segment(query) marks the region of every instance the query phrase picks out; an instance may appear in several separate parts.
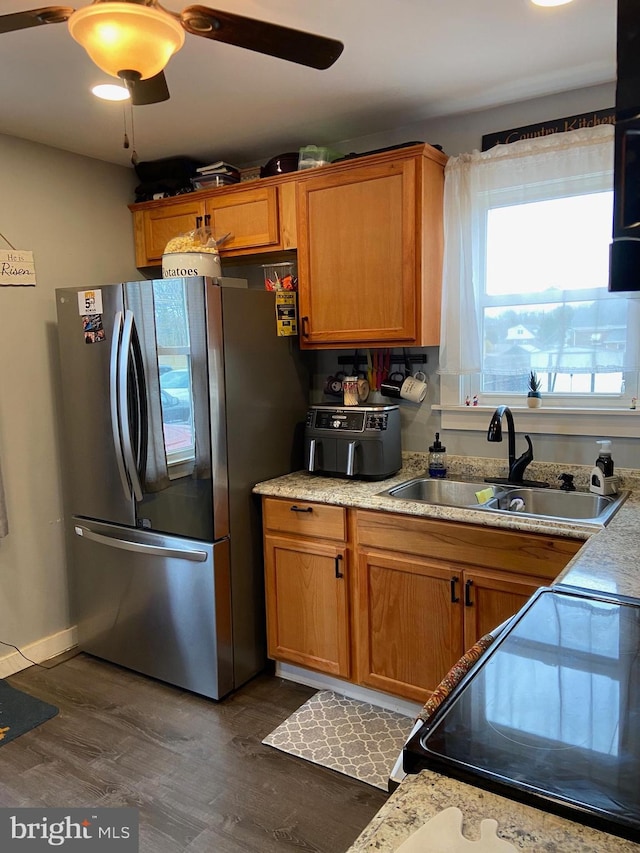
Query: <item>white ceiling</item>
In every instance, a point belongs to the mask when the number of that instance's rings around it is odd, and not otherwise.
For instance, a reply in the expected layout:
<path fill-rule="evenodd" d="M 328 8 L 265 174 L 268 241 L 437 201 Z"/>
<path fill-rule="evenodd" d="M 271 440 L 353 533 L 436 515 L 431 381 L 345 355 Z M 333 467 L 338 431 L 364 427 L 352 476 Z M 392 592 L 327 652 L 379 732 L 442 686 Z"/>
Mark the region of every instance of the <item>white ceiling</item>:
<path fill-rule="evenodd" d="M 176 155 L 189 155 L 206 160 L 223 158 L 239 164 L 264 162 L 277 153 L 297 150 L 301 145 L 334 143 L 434 118 L 613 81 L 615 77 L 616 0 L 578 0 L 554 10 L 536 7 L 526 0 L 215 0 L 217 8 L 343 40 L 345 50 L 332 69 L 319 71 L 187 34 L 184 48 L 172 58 L 165 72 L 172 98 L 167 102 L 133 108 L 135 147 L 141 161 Z M 2 35 L 0 55 L 0 132 L 128 166 L 132 152 L 123 148 L 124 119 L 131 139 L 131 107 L 99 101 L 89 92 L 92 85 L 110 80 L 92 64 L 63 23 Z M 1 14 L 44 6 L 47 0 L 2 0 Z M 173 12 L 192 4 L 193 0 L 164 0 Z M 57 5 L 88 6 L 88 0 L 55 0 Z"/>

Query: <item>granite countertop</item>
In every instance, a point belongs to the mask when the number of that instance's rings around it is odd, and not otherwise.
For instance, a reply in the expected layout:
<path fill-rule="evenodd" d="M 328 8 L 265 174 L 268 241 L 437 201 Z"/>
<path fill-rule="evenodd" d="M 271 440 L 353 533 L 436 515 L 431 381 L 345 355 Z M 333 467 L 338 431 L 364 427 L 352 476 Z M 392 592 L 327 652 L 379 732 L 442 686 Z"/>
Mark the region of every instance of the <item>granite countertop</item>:
<path fill-rule="evenodd" d="M 313 475 L 300 471 L 257 484 L 253 489 L 256 494 L 432 518 L 578 539 L 586 542 L 555 582 L 640 598 L 640 572 L 637 567 L 640 550 L 640 471 L 633 469 L 617 469 L 621 490 L 629 490 L 629 496 L 605 528 L 575 521 L 568 522 L 526 517 L 517 513 L 496 513 L 464 508 L 441 506 L 412 501 L 399 500 L 380 493 L 411 478 L 424 475 L 427 467 L 427 454 L 405 452 L 401 472 L 383 481 L 366 482 Z M 449 457 L 448 478 L 483 482 L 485 477 L 504 476 L 504 466 L 499 460 Z M 578 490 L 587 490 L 590 467 L 534 463 L 527 470 L 527 477 L 556 484 L 560 472 L 573 473 Z"/>
<path fill-rule="evenodd" d="M 480 839 L 480 822 L 485 818 L 493 818 L 498 824 L 497 834 L 518 849 L 532 853 L 638 853 L 640 846 L 635 843 L 505 798 L 424 769 L 418 775 L 408 777 L 388 800 L 346 853 L 392 853 L 416 830 L 441 811 L 455 805 L 463 812 L 463 833 L 471 842 Z"/>
<path fill-rule="evenodd" d="M 640 550 L 640 471 L 633 469 L 617 470 L 621 489 L 629 490 L 629 496 L 606 527 L 529 518 L 514 514 L 502 514 L 398 500 L 379 493 L 411 478 L 424 475 L 427 468 L 427 454 L 403 454 L 403 468 L 398 474 L 384 481 L 362 482 L 315 476 L 301 471 L 258 484 L 253 492 L 263 495 L 413 515 L 501 528 L 564 536 L 584 540 L 584 544 L 554 582 L 602 592 L 618 594 L 640 599 L 640 570 L 637 563 Z M 525 805 L 424 769 L 419 775 L 407 777 L 358 838 L 347 853 L 392 853 L 413 832 L 445 808 L 458 805 L 464 816 L 463 831 L 470 840 L 479 840 L 479 822 L 486 817 L 497 819 L 499 836 L 511 842 L 517 849 L 537 853 L 638 853 L 640 845 Z M 449 457 L 448 478 L 476 481 L 506 474 L 499 460 Z M 588 489 L 590 467 L 532 463 L 526 476 L 556 484 L 560 472 L 574 473 L 577 489 Z"/>

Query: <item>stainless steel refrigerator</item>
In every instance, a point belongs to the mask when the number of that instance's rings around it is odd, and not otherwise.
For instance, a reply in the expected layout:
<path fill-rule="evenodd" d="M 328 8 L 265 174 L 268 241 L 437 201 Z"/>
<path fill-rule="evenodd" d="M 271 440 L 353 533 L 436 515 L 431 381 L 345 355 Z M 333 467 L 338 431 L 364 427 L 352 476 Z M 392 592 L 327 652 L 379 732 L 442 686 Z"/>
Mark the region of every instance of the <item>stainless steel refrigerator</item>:
<path fill-rule="evenodd" d="M 217 700 L 258 673 L 265 665 L 264 591 L 259 503 L 250 491 L 255 483 L 300 467 L 296 440 L 307 410 L 308 378 L 294 338 L 277 336 L 274 293 L 237 286 L 239 281 L 199 277 L 122 283 L 100 287 L 68 288 L 56 290 L 63 398 L 64 479 L 70 562 L 70 586 L 80 650 Z"/>

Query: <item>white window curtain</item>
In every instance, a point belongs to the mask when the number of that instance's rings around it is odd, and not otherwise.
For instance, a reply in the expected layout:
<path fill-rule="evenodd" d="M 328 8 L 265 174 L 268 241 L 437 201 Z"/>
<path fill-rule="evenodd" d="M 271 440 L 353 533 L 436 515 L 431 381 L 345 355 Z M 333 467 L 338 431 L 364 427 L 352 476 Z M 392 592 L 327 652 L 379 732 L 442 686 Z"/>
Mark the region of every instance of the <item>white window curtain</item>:
<path fill-rule="evenodd" d="M 479 373 L 482 367 L 482 350 L 480 310 L 484 273 L 487 210 L 508 196 L 510 204 L 520 204 L 539 199 L 543 183 L 547 191 L 553 184 L 553 194 L 559 196 L 601 191 L 612 187 L 614 146 L 612 125 L 600 126 L 497 146 L 485 152 L 476 151 L 450 158 L 445 171 L 444 214 L 445 253 L 444 257 L 441 338 L 439 373 L 459 376 Z"/>

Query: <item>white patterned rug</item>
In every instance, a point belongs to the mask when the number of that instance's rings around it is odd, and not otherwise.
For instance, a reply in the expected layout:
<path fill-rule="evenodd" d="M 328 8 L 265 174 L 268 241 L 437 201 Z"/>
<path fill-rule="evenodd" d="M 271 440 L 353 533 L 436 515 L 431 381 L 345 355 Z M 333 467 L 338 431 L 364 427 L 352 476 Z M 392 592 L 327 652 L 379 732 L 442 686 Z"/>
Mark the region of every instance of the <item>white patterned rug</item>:
<path fill-rule="evenodd" d="M 366 703 L 345 697 L 330 691 L 320 691 L 312 697 L 261 742 L 316 764 L 327 767 L 387 791 L 388 777 L 414 722 L 413 718 Z"/>

